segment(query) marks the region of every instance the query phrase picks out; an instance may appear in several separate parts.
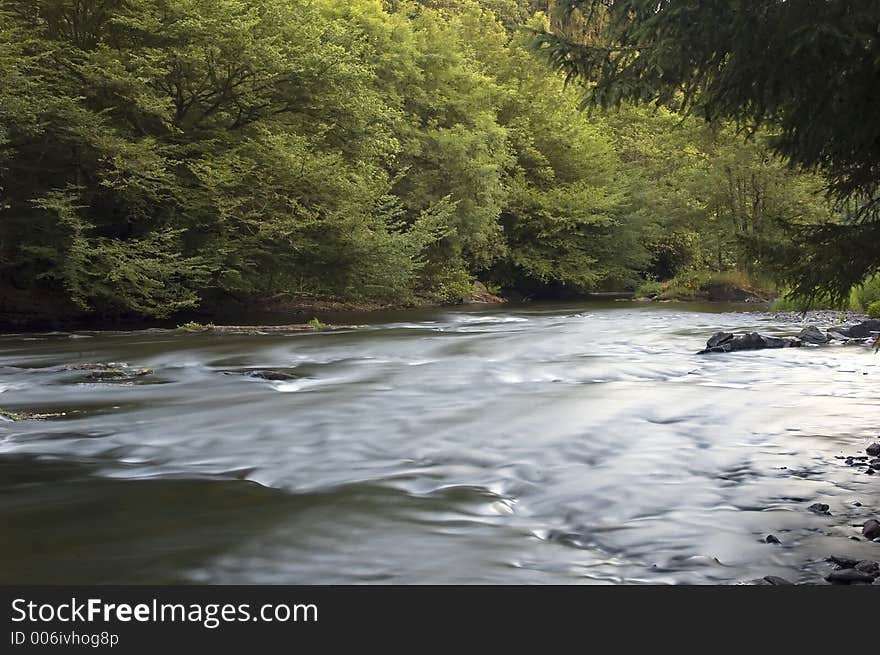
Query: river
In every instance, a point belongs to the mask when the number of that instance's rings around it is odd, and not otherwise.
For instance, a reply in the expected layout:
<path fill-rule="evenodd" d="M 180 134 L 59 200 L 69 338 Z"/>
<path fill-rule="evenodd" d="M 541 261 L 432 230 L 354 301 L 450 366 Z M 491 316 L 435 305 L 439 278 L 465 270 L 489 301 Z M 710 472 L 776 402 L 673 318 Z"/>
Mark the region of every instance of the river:
<path fill-rule="evenodd" d="M 796 335 L 802 325 L 769 313 L 736 311 L 724 306 L 601 301 L 568 304 L 453 308 L 360 316 L 363 327 L 326 332 L 253 335 L 186 333 L 167 330 L 0 335 L 0 408 L 65 414 L 48 420 L 0 421 L 0 583 L 652 583 L 729 584 L 775 574 L 796 581 L 819 580 L 830 554 L 877 560 L 878 544 L 850 539 L 879 506 L 880 481 L 845 465 L 839 456 L 859 454 L 878 433 L 877 400 L 880 356 L 863 347 L 804 348 L 697 356 L 707 337 L 718 329 Z M 155 371 L 132 381 L 93 381 L 63 366 L 85 362 L 123 362 Z M 256 369 L 286 370 L 297 378 L 272 382 L 246 375 Z M 829 504 L 831 516 L 816 515 L 806 508 L 816 501 Z M 774 546 L 761 540 L 771 532 L 783 542 Z"/>

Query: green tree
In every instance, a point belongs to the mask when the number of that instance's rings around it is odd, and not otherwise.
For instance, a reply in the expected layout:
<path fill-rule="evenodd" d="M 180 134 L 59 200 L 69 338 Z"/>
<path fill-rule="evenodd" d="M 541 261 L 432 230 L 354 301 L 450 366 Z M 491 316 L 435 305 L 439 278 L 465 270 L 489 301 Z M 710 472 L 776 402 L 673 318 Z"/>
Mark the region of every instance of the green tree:
<path fill-rule="evenodd" d="M 854 3 L 843 0 L 790 2 L 780 0 L 689 2 L 634 0 L 558 0 L 562 29 L 540 35 L 539 44 L 552 63 L 572 79 L 583 80 L 587 104 L 611 108 L 627 101 L 655 103 L 689 111 L 710 120 L 731 120 L 751 129 L 770 124 L 772 149 L 795 165 L 820 172 L 827 178 L 830 195 L 839 202 L 839 221 L 793 230 L 794 244 L 776 253 L 799 292 L 812 295 L 820 286 L 839 297 L 880 265 L 880 127 L 874 119 L 880 107 L 875 83 L 880 72 L 880 5 L 872 2 Z M 564 29 L 573 25 L 589 25 L 589 29 Z"/>

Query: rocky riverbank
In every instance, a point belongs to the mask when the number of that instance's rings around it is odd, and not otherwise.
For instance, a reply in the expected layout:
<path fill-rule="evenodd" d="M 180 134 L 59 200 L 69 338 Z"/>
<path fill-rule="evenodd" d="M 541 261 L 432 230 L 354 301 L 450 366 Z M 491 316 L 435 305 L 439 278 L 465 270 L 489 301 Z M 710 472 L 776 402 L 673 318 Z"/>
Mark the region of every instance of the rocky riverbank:
<path fill-rule="evenodd" d="M 697 354 L 720 353 L 794 347 L 817 347 L 833 345 L 864 345 L 872 347 L 877 351 L 880 346 L 880 319 L 868 319 L 861 315 L 850 315 L 855 321 L 839 322 L 840 316 L 830 312 L 812 312 L 809 316 L 784 314 L 776 317 L 789 320 L 798 319 L 808 323 L 795 337 L 782 337 L 766 335 L 755 332 L 737 335 L 730 332 L 717 332 L 709 337 L 705 348 Z M 854 533 L 848 537 L 855 541 L 867 540 L 878 544 L 878 552 L 875 559 L 857 559 L 830 553 L 825 562 L 832 568 L 822 579 L 805 584 L 816 584 L 824 582 L 836 585 L 851 585 L 874 584 L 880 577 L 880 514 L 859 523 L 851 524 Z M 864 454 L 836 456 L 848 466 L 857 468 L 865 475 L 873 476 L 880 473 L 880 443 L 874 443 L 867 447 Z M 789 585 L 794 583 L 788 579 L 768 574 L 763 578 L 751 581 L 753 585 Z M 832 516 L 832 508 L 826 503 L 814 502 L 805 510 L 821 516 Z M 769 545 L 782 545 L 782 540 L 774 534 L 769 534 L 762 540 Z M 863 509 L 861 502 L 855 501 L 852 507 Z M 820 325 L 830 323 L 829 327 L 822 329 Z"/>
<path fill-rule="evenodd" d="M 876 517 L 850 524 L 854 531 L 848 538 L 854 541 L 869 541 L 877 544 L 877 554 L 874 559 L 858 559 L 837 554 L 830 554 L 824 562 L 831 568 L 822 579 L 800 583 L 803 584 L 821 584 L 823 581 L 833 585 L 855 585 L 874 584 L 880 577 L 880 513 Z M 880 443 L 873 443 L 865 449 L 865 455 L 839 456 L 847 466 L 860 468 L 865 475 L 873 475 L 880 470 Z M 780 576 L 768 575 L 760 579 L 752 580 L 750 584 L 765 585 L 791 585 L 796 583 Z M 832 517 L 832 509 L 828 504 L 816 502 L 805 509 L 817 515 Z M 763 541 L 769 545 L 782 545 L 782 540 L 773 534 L 768 534 Z M 854 501 L 849 509 L 864 509 L 860 501 Z"/>
<path fill-rule="evenodd" d="M 806 326 L 794 337 L 781 337 L 765 335 L 755 332 L 738 335 L 728 332 L 716 332 L 707 340 L 705 349 L 699 351 L 698 354 L 719 353 L 779 348 L 798 347 L 807 345 L 820 346 L 836 343 L 841 344 L 861 344 L 874 346 L 876 351 L 880 346 L 880 319 L 867 319 L 851 325 L 844 324 L 831 326 L 824 331 L 814 324 Z"/>

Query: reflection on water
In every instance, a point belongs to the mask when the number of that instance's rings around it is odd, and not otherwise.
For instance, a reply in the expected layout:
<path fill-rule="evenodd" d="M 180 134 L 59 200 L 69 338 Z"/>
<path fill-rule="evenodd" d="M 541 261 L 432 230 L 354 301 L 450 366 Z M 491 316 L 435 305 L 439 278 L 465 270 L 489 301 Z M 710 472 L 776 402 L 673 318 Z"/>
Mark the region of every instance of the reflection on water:
<path fill-rule="evenodd" d="M 1 336 L 0 341 L 0 408 L 65 414 L 47 421 L 0 422 L 1 582 L 416 583 L 731 583 L 771 574 L 814 581 L 827 554 L 877 559 L 877 544 L 848 539 L 878 505 L 879 482 L 834 458 L 862 450 L 874 434 L 880 359 L 861 347 L 807 348 L 696 356 L 707 336 L 719 329 L 792 335 L 801 327 L 766 314 L 735 312 L 716 307 L 595 303 L 581 305 L 481 308 L 369 316 L 372 324 L 359 330 L 281 335 L 180 334 L 167 331 Z M 155 371 L 137 380 L 89 381 L 63 366 L 83 362 L 118 362 Z M 818 516 L 805 509 L 815 501 L 830 504 L 832 516 Z M 248 375 L 266 368 L 286 374 L 275 380 Z M 760 542 L 770 532 L 783 541 L 779 547 Z"/>

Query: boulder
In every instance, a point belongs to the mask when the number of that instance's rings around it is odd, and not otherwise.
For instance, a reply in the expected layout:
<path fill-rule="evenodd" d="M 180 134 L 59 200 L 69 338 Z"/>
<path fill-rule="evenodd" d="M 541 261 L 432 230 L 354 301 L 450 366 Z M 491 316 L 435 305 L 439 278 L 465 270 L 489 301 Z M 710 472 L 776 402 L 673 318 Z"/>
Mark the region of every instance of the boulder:
<path fill-rule="evenodd" d="M 801 340 L 794 338 L 786 338 L 764 335 L 754 332 L 739 336 L 733 336 L 728 333 L 720 332 L 713 335 L 707 342 L 707 347 L 697 354 L 703 354 L 713 352 L 731 352 L 774 348 L 797 347 L 802 345 Z"/>
<path fill-rule="evenodd" d="M 707 348 L 714 348 L 733 339 L 735 335 L 732 333 L 726 332 L 720 331 L 722 332 L 717 332 L 711 336 L 707 342 Z"/>
<path fill-rule="evenodd" d="M 859 571 L 865 573 L 873 575 L 876 577 L 880 574 L 880 566 L 877 562 L 868 560 L 863 560 L 858 563 L 854 568 Z"/>
<path fill-rule="evenodd" d="M 833 571 L 826 576 L 826 581 L 835 584 L 847 585 L 852 584 L 873 584 L 874 578 L 872 574 L 862 572 L 854 569 L 845 569 Z"/>
<path fill-rule="evenodd" d="M 803 342 L 816 345 L 822 345 L 828 343 L 829 337 L 816 327 L 811 325 L 802 329 L 797 338 Z"/>
<path fill-rule="evenodd" d="M 778 576 L 768 575 L 762 579 L 764 583 L 771 585 L 778 586 L 782 586 L 793 585 L 794 583 L 784 578 Z"/>
<path fill-rule="evenodd" d="M 880 522 L 874 519 L 870 519 L 864 523 L 863 530 L 863 534 L 867 539 L 872 540 L 880 536 Z"/>
<path fill-rule="evenodd" d="M 880 443 L 874 443 L 866 448 L 866 452 L 869 456 L 876 457 L 880 456 Z"/>
<path fill-rule="evenodd" d="M 838 566 L 841 569 L 850 569 L 855 568 L 857 564 L 859 564 L 861 560 L 846 557 L 836 556 L 831 556 L 827 558 L 827 561 L 831 562 Z"/>
<path fill-rule="evenodd" d="M 880 333 L 880 319 L 870 319 L 852 326 L 841 328 L 831 328 L 835 331 L 851 339 L 863 339 Z"/>

